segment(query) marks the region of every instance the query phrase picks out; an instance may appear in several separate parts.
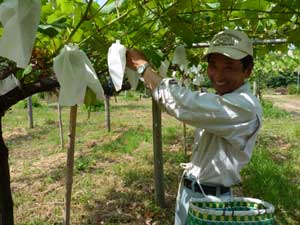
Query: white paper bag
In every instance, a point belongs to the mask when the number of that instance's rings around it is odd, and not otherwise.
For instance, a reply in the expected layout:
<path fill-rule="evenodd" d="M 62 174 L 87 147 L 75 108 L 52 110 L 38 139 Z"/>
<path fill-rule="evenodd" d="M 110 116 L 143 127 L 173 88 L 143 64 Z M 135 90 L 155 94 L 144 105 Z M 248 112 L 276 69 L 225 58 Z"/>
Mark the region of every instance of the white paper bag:
<path fill-rule="evenodd" d="M 3 95 L 12 90 L 16 87 L 20 85 L 20 83 L 18 79 L 12 74 L 10 75 L 4 79 L 2 80 L 0 80 L 0 95 Z"/>
<path fill-rule="evenodd" d="M 161 77 L 166 77 L 167 75 L 167 73 L 170 63 L 166 58 L 162 63 L 161 61 L 161 64 L 158 70 L 159 75 L 163 76 Z"/>
<path fill-rule="evenodd" d="M 127 77 L 129 82 L 131 86 L 132 91 L 133 90 L 137 90 L 135 89 L 137 88 L 140 77 L 140 75 L 135 71 L 127 67 L 126 67 L 125 71 L 126 77 Z"/>
<path fill-rule="evenodd" d="M 108 64 L 109 72 L 116 90 L 117 91 L 121 90 L 125 71 L 126 63 L 126 50 L 125 46 L 121 45 L 119 40 L 118 40 L 110 46 L 108 53 Z"/>
<path fill-rule="evenodd" d="M 174 55 L 172 61 L 173 64 L 177 64 L 179 66 L 180 70 L 184 72 L 185 74 L 188 73 L 188 66 L 189 62 L 186 55 L 186 50 L 184 46 L 185 45 L 180 45 L 175 48 Z"/>
<path fill-rule="evenodd" d="M 90 87 L 93 92 L 95 93 L 98 100 L 102 100 L 105 98 L 103 89 L 100 82 L 97 77 L 96 73 L 90 61 L 84 52 L 77 47 L 73 45 L 65 45 L 58 56 L 54 58 L 54 63 L 53 67 L 59 83 L 60 85 L 59 104 L 66 106 L 72 106 L 76 104 L 80 104 L 84 102 L 85 93 L 87 87 Z"/>
<path fill-rule="evenodd" d="M 0 20 L 4 28 L 3 34 L 0 41 L 0 55 L 4 57 L 14 61 L 17 63 L 17 67 L 24 68 L 28 65 L 31 57 L 32 51 L 34 44 L 37 30 L 40 19 L 41 8 L 41 4 L 40 0 L 5 0 L 0 6 Z"/>

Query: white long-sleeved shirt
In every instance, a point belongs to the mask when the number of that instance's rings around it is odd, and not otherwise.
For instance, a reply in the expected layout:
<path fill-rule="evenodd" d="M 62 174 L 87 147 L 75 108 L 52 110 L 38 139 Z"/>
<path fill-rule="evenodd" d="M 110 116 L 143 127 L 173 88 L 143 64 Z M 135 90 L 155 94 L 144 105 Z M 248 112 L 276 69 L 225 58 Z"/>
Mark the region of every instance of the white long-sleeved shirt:
<path fill-rule="evenodd" d="M 195 92 L 183 87 L 179 86 L 174 79 L 167 78 L 162 80 L 158 87 L 153 92 L 153 96 L 166 111 L 167 113 L 188 124 L 196 127 L 192 158 L 190 163 L 187 164 L 185 172 L 187 176 L 193 176 L 202 184 L 213 184 L 218 185 L 231 186 L 240 182 L 240 171 L 250 160 L 257 135 L 262 122 L 262 108 L 257 98 L 252 95 L 248 83 L 246 83 L 231 93 L 225 94 L 221 96 L 216 94 Z"/>

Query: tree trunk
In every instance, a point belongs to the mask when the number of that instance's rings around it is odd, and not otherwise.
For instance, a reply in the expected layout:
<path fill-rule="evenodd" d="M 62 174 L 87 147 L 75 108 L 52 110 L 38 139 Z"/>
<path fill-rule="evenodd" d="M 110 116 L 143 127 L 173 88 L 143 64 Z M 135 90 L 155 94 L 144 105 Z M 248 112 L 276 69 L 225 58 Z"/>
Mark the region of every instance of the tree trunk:
<path fill-rule="evenodd" d="M 0 96 L 0 225 L 14 225 L 13 208 L 13 204 L 10 183 L 10 174 L 8 160 L 8 149 L 5 144 L 3 139 L 2 132 L 2 118 L 7 110 L 12 106 L 18 102 L 36 93 L 53 90 L 55 88 L 60 86 L 56 79 L 48 77 L 40 80 L 35 83 L 30 84 L 21 86 L 22 88 L 17 87 L 3 95 Z M 0 81 L 1 79 L 1 72 L 0 74 Z"/>
<path fill-rule="evenodd" d="M 2 115 L 0 118 L 0 224 L 3 225 L 12 225 L 14 224 L 13 215 L 13 204 L 11 192 L 10 181 L 10 176 L 8 160 L 8 149 L 5 144 L 3 139 L 2 132 Z"/>

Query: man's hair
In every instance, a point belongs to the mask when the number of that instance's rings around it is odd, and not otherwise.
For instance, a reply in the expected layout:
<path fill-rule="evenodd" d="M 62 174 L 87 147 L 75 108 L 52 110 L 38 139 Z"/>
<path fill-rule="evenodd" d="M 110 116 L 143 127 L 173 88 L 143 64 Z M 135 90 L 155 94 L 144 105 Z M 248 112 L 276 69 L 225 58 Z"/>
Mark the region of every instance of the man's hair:
<path fill-rule="evenodd" d="M 247 55 L 247 56 L 243 58 L 240 60 L 243 65 L 243 69 L 245 70 L 246 69 L 250 66 L 253 66 L 254 65 L 253 58 L 251 55 Z"/>

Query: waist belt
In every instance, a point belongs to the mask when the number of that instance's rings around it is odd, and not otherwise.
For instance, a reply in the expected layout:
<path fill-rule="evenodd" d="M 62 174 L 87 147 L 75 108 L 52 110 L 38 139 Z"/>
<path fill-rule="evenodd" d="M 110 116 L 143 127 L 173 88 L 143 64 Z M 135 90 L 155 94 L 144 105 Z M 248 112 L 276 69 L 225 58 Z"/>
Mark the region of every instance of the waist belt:
<path fill-rule="evenodd" d="M 186 178 L 184 178 L 183 181 L 184 186 L 194 191 L 195 192 L 203 193 L 203 190 L 206 195 L 211 195 L 215 196 L 224 194 L 230 192 L 230 187 L 221 186 L 221 185 L 216 186 L 212 186 L 201 184 L 202 190 L 201 189 L 198 183 L 193 180 Z"/>

